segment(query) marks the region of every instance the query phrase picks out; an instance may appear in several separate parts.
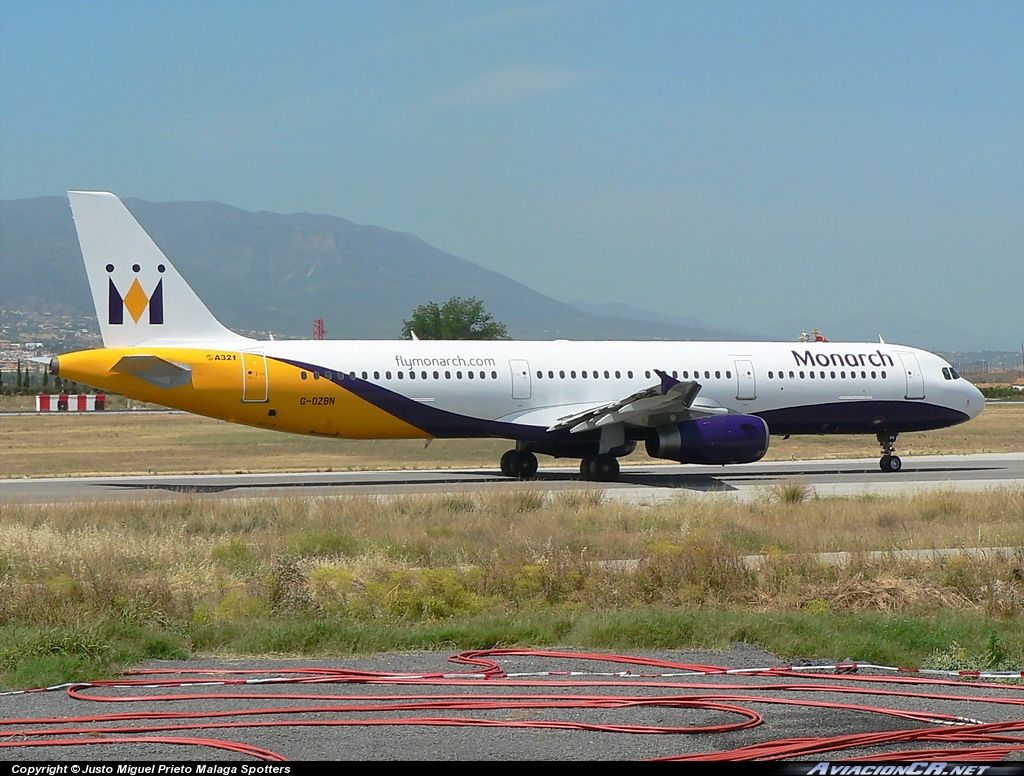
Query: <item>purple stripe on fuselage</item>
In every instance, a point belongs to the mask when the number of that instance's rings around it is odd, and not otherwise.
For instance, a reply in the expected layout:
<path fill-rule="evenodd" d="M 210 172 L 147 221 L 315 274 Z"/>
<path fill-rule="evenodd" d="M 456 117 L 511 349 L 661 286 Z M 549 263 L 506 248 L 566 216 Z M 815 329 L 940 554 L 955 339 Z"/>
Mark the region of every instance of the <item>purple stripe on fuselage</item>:
<path fill-rule="evenodd" d="M 270 357 L 274 360 L 320 374 L 320 379 L 326 379 L 397 418 L 437 438 L 491 438 L 533 440 L 551 439 L 566 435 L 549 433 L 542 427 L 517 424 L 475 418 L 428 406 L 369 381 L 351 375 L 308 363 L 277 357 Z M 324 377 L 329 371 L 331 378 Z"/>

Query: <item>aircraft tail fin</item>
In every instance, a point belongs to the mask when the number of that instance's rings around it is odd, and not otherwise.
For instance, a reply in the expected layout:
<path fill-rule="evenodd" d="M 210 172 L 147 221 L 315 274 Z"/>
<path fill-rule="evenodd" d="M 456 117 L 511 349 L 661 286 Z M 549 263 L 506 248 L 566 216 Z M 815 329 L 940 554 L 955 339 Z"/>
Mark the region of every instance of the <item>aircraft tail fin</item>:
<path fill-rule="evenodd" d="M 105 347 L 127 347 L 139 345 L 182 345 L 218 342 L 229 343 L 249 340 L 227 329 L 216 319 L 118 197 L 111 193 L 72 191 L 68 195 Z"/>

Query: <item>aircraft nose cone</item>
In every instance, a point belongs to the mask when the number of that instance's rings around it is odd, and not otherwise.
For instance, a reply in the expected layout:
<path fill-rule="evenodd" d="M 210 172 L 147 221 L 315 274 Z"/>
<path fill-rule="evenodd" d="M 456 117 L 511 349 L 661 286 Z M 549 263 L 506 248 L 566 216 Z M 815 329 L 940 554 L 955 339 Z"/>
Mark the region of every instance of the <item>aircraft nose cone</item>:
<path fill-rule="evenodd" d="M 965 401 L 967 412 L 971 418 L 976 417 L 981 414 L 985 406 L 985 397 L 977 387 L 972 384 L 968 383 L 968 387 L 967 396 Z"/>

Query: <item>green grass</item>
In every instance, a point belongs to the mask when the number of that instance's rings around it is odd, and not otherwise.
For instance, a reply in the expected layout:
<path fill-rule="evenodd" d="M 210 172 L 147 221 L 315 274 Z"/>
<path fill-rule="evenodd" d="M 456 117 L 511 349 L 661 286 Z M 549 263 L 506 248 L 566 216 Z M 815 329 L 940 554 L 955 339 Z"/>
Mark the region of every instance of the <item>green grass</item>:
<path fill-rule="evenodd" d="M 859 613 L 760 612 L 740 609 L 715 611 L 687 608 L 645 608 L 601 611 L 555 610 L 530 610 L 513 618 L 493 613 L 436 621 L 317 619 L 291 616 L 194 625 L 181 629 L 127 628 L 115 619 L 98 620 L 86 627 L 0 628 L 0 658 L 4 689 L 29 689 L 76 681 L 101 680 L 150 659 L 185 659 L 195 655 L 235 657 L 248 655 L 318 658 L 353 656 L 392 651 L 460 651 L 497 648 L 571 648 L 592 652 L 632 653 L 650 650 L 727 650 L 736 643 L 752 643 L 779 657 L 782 663 L 816 661 L 826 665 L 850 660 L 885 666 L 961 670 L 1017 671 L 1024 663 L 1024 619 L 994 618 L 955 612 L 923 617 Z"/>

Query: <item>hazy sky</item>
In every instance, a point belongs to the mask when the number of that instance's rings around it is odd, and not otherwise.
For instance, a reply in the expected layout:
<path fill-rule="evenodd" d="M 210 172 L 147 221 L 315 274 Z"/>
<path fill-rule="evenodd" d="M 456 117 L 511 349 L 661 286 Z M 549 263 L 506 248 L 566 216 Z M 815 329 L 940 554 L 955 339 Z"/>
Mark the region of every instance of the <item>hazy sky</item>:
<path fill-rule="evenodd" d="M 248 210 L 324 213 L 417 235 L 431 244 L 563 300 L 609 301 L 753 332 L 768 322 L 793 319 L 827 330 L 830 322 L 864 320 L 863 339 L 874 339 L 885 322 L 910 314 L 985 333 L 984 346 L 1018 349 L 1024 336 L 1024 1 L 665 0 L 520 2 L 433 0 L 139 0 L 0 0 L 0 199 L 62 194 L 69 189 L 102 189 L 151 201 L 214 200 Z"/>

